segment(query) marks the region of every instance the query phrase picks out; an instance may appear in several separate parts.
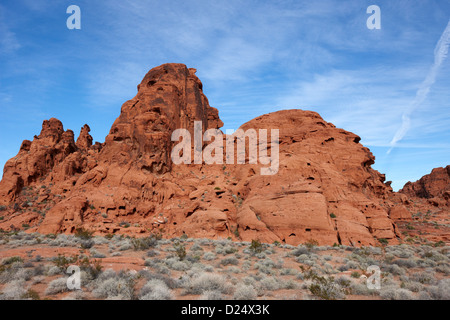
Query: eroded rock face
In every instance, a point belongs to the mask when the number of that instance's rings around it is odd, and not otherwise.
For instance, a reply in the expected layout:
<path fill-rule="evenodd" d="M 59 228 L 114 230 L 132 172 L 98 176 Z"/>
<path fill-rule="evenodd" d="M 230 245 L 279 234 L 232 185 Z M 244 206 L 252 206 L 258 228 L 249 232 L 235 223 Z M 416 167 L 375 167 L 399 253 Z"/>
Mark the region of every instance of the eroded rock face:
<path fill-rule="evenodd" d="M 171 163 L 170 154 L 172 147 L 171 134 L 176 129 L 185 128 L 193 131 L 195 121 L 202 121 L 204 131 L 209 128 L 220 128 L 223 124 L 219 119 L 217 109 L 210 107 L 207 99 L 202 90 L 202 82 L 195 76 L 196 69 L 188 69 L 184 64 L 166 64 L 150 70 L 139 85 L 137 95 L 122 106 L 121 113 L 114 123 L 105 141 L 105 145 L 102 151 L 102 157 L 111 163 L 131 163 L 139 170 L 158 175 L 171 171 Z"/>
<path fill-rule="evenodd" d="M 93 139 L 91 135 L 89 134 L 90 130 L 90 128 L 86 123 L 81 129 L 80 134 L 76 142 L 76 145 L 79 150 L 83 150 L 85 151 L 89 150 L 92 146 Z"/>
<path fill-rule="evenodd" d="M 174 165 L 171 161 L 172 140 L 171 135 L 175 129 L 187 128 L 193 136 L 194 121 L 201 121 L 203 130 L 220 128 L 223 124 L 219 118 L 217 109 L 210 107 L 194 70 L 180 64 L 166 64 L 150 70 L 138 87 L 138 94 L 122 106 L 121 113 L 112 126 L 104 144 L 93 144 L 88 125 L 83 127 L 75 144 L 72 130 L 64 131 L 62 124 L 56 119 L 45 120 L 41 134 L 32 141 L 24 141 L 18 155 L 6 163 L 0 187 L 0 201 L 7 206 L 5 218 L 0 224 L 3 229 L 17 228 L 23 220 L 30 224 L 30 230 L 44 233 L 71 232 L 81 227 L 93 230 L 100 234 L 117 233 L 142 236 L 152 232 L 162 232 L 166 238 L 186 234 L 191 237 L 230 238 L 248 241 L 255 239 L 270 243 L 277 241 L 295 245 L 309 241 L 316 241 L 320 244 L 373 245 L 378 243 L 378 239 L 388 239 L 392 245 L 401 237 L 393 220 L 408 219 L 408 214 L 401 208 L 403 199 L 393 192 L 383 175 L 371 168 L 375 158 L 369 150 L 359 143 L 360 137 L 325 121 L 315 112 L 299 110 L 286 110 L 263 115 L 243 125 L 242 130 L 279 129 L 279 164 L 275 175 L 261 175 L 261 169 L 269 165 L 260 163 L 248 164 L 249 153 L 248 144 L 245 151 L 247 164 L 226 163 L 224 154 L 224 164 L 188 164 Z M 277 147 L 269 142 L 266 149 L 269 153 Z"/>
<path fill-rule="evenodd" d="M 271 240 L 275 240 L 293 244 L 303 243 L 309 240 L 315 240 L 322 244 L 371 245 L 376 244 L 376 238 L 384 238 L 396 241 L 398 236 L 393 221 L 389 218 L 386 200 L 392 191 L 390 187 L 384 184 L 384 176 L 370 167 L 374 162 L 374 157 L 369 150 L 359 143 L 360 138 L 325 121 L 315 112 L 298 110 L 284 110 L 259 117 L 242 126 L 245 129 L 280 128 L 280 166 L 278 174 L 271 176 L 254 175 L 248 179 L 247 187 L 241 192 L 246 195 L 242 210 L 238 211 L 238 221 L 244 230 L 248 228 L 246 240 L 261 233 Z"/>
<path fill-rule="evenodd" d="M 411 215 L 411 219 L 398 219 L 397 224 L 401 232 L 405 234 L 408 240 L 415 239 L 419 239 L 419 241 L 430 241 L 439 246 L 441 242 L 450 243 L 450 166 L 443 168 L 434 168 L 430 174 L 424 176 L 416 182 L 408 182 L 397 194 Z M 392 217 L 398 216 L 401 212 L 393 212 Z M 400 211 L 405 213 L 405 210 Z"/>
<path fill-rule="evenodd" d="M 0 203 L 9 203 L 15 200 L 23 187 L 36 183 L 40 178 L 44 178 L 53 168 L 64 161 L 68 155 L 76 151 L 76 146 L 74 142 L 74 136 L 71 130 L 64 131 L 62 123 L 58 120 L 53 118 L 43 122 L 42 129 L 39 136 L 35 136 L 33 141 L 25 140 L 22 144 L 19 152 L 17 156 L 7 161 L 5 165 L 3 178 L 0 184 Z M 68 172 L 69 176 L 72 173 Z"/>
<path fill-rule="evenodd" d="M 430 199 L 428 200 L 437 204 L 437 205 L 450 204 L 450 165 L 443 168 L 442 167 L 433 169 L 431 173 L 422 177 L 422 178 L 415 182 L 408 182 L 399 192 L 404 194 L 411 198 L 415 198 Z"/>

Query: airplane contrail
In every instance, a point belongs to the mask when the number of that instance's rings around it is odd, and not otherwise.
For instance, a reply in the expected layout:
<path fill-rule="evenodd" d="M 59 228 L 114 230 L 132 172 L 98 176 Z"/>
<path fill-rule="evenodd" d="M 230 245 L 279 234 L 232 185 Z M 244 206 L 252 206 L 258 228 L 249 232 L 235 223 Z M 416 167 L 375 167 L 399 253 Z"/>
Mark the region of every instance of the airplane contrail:
<path fill-rule="evenodd" d="M 387 153 L 388 155 L 398 142 L 403 139 L 410 128 L 410 120 L 412 112 L 420 106 L 426 99 L 431 88 L 435 81 L 442 64 L 446 57 L 447 57 L 450 43 L 450 19 L 448 24 L 436 46 L 434 52 L 434 62 L 427 75 L 416 93 L 415 98 L 408 109 L 402 114 L 402 124 L 394 136 L 390 144 L 390 148 Z"/>

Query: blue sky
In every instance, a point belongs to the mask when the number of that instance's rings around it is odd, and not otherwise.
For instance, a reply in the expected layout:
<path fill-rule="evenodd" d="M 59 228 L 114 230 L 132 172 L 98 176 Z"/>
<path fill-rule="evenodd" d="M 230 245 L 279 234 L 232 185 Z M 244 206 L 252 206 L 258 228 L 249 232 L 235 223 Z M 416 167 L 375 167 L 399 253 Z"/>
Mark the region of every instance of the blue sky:
<path fill-rule="evenodd" d="M 267 1 L 255 0 L 125 1 L 1 0 L 0 6 L 0 166 L 17 154 L 22 141 L 39 134 L 43 120 L 55 117 L 62 121 L 65 129 L 72 129 L 77 137 L 81 127 L 86 123 L 91 127 L 94 140 L 103 142 L 123 103 L 135 96 L 137 85 L 149 69 L 167 62 L 178 62 L 196 68 L 211 106 L 217 107 L 225 129 L 233 129 L 259 115 L 283 109 L 299 108 L 319 112 L 325 120 L 361 136 L 361 143 L 370 148 L 376 157 L 374 168 L 385 174 L 396 190 L 408 181 L 415 181 L 435 167 L 449 165 L 450 150 L 450 59 L 442 59 L 425 99 L 412 109 L 416 95 L 433 65 L 435 48 L 450 19 L 450 1 L 367 0 Z M 367 7 L 374 4 L 381 8 L 381 30 L 370 30 L 366 27 Z M 74 4 L 81 8 L 81 30 L 67 30 L 67 7 Z M 404 123 L 402 118 L 407 113 L 410 120 L 406 132 L 390 153 L 391 141 Z"/>

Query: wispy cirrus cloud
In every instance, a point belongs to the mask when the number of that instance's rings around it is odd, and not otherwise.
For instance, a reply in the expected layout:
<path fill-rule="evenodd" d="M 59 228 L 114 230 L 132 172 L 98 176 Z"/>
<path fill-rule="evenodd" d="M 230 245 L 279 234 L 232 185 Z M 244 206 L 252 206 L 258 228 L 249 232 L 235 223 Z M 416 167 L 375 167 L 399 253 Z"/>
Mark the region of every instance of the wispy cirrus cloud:
<path fill-rule="evenodd" d="M 402 116 L 402 122 L 401 126 L 395 134 L 390 143 L 391 147 L 388 151 L 388 155 L 401 139 L 403 139 L 411 127 L 411 114 L 424 103 L 427 98 L 432 86 L 435 83 L 437 75 L 441 68 L 442 64 L 447 57 L 450 43 L 450 19 L 434 50 L 434 62 L 429 71 L 425 79 L 420 86 L 411 105 L 406 109 Z"/>
<path fill-rule="evenodd" d="M 310 79 L 304 80 L 290 87 L 289 91 L 282 93 L 276 103 L 279 108 L 297 108 L 314 110 L 318 112 L 328 121 L 332 122 L 336 125 L 351 131 L 361 136 L 365 145 L 388 145 L 390 138 L 397 128 L 398 120 L 409 101 L 409 95 L 413 92 L 417 79 L 421 76 L 423 68 L 414 68 L 392 69 L 384 67 L 369 67 L 364 69 L 354 70 L 333 70 L 324 74 L 316 74 Z"/>

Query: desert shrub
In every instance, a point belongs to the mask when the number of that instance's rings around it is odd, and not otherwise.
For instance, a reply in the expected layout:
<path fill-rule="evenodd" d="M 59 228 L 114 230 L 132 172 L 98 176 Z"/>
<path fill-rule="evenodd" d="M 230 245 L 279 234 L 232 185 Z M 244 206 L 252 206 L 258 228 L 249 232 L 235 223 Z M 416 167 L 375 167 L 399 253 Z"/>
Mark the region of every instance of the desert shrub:
<path fill-rule="evenodd" d="M 147 257 L 154 257 L 159 255 L 160 253 L 159 251 L 151 249 L 152 250 L 147 251 L 146 254 Z"/>
<path fill-rule="evenodd" d="M 55 265 L 57 267 L 61 269 L 61 270 L 65 270 L 71 265 L 75 264 L 78 260 L 78 256 L 66 257 L 65 255 L 59 254 L 58 255 L 58 256 L 52 259 L 52 261 Z"/>
<path fill-rule="evenodd" d="M 83 249 L 88 249 L 92 248 L 95 244 L 95 241 L 91 239 L 81 239 L 80 242 L 80 247 Z"/>
<path fill-rule="evenodd" d="M 418 259 L 417 262 L 418 267 L 423 268 L 432 268 L 436 267 L 437 263 L 434 261 L 430 259 Z"/>
<path fill-rule="evenodd" d="M 410 276 L 412 280 L 418 282 L 422 284 L 433 284 L 435 281 L 434 272 L 430 270 L 427 270 L 429 271 L 414 273 Z"/>
<path fill-rule="evenodd" d="M 16 269 L 13 276 L 13 280 L 21 280 L 21 279 L 26 281 L 30 280 L 33 276 L 33 270 L 21 268 L 17 268 L 19 269 Z"/>
<path fill-rule="evenodd" d="M 154 264 L 154 268 L 158 273 L 162 274 L 166 274 L 169 275 L 171 271 L 170 270 L 168 267 L 162 264 L 156 264 L 155 266 Z"/>
<path fill-rule="evenodd" d="M 350 270 L 360 269 L 360 268 L 359 264 L 353 261 L 348 261 L 345 265 L 346 270 L 352 269 Z"/>
<path fill-rule="evenodd" d="M 202 247 L 199 243 L 198 241 L 195 241 L 193 245 L 191 246 L 190 250 L 193 251 L 204 251 Z"/>
<path fill-rule="evenodd" d="M 247 260 L 243 262 L 241 266 L 241 269 L 244 271 L 246 271 L 250 269 L 251 267 L 251 262 Z"/>
<path fill-rule="evenodd" d="M 92 260 L 88 260 L 90 259 L 86 257 L 85 258 L 80 260 L 79 263 L 81 270 L 86 272 L 92 279 L 96 279 L 102 272 L 103 268 L 100 261 L 96 259 Z"/>
<path fill-rule="evenodd" d="M 413 256 L 413 252 L 411 252 L 408 248 L 404 247 L 396 246 L 395 247 L 391 247 L 390 250 L 388 249 L 390 253 L 399 258 L 404 258 L 402 259 L 410 258 Z M 388 246 L 387 248 L 389 248 Z"/>
<path fill-rule="evenodd" d="M 173 245 L 173 249 L 174 249 L 177 256 L 178 256 L 179 260 L 181 260 L 185 259 L 186 255 L 187 255 L 185 247 L 182 243 L 178 242 L 175 242 Z"/>
<path fill-rule="evenodd" d="M 297 282 L 292 279 L 284 280 L 280 279 L 279 281 L 280 285 L 280 288 L 285 289 L 291 290 L 298 289 L 299 287 L 299 286 L 298 282 Z"/>
<path fill-rule="evenodd" d="M 450 275 L 450 268 L 448 264 L 442 264 L 437 266 L 436 266 L 435 270 L 438 272 L 442 273 L 446 275 Z"/>
<path fill-rule="evenodd" d="M 229 267 L 226 270 L 227 273 L 231 273 L 238 274 L 242 272 L 242 271 L 239 267 L 233 266 Z"/>
<path fill-rule="evenodd" d="M 67 282 L 67 278 L 63 277 L 61 278 L 56 279 L 52 281 L 51 281 L 45 291 L 45 294 L 48 295 L 52 295 L 68 291 Z"/>
<path fill-rule="evenodd" d="M 123 221 L 119 223 L 119 226 L 124 228 L 128 228 L 130 227 L 130 223 L 125 221 Z"/>
<path fill-rule="evenodd" d="M 252 240 L 249 248 L 251 252 L 252 253 L 254 254 L 261 253 L 263 249 L 263 247 L 260 241 L 258 240 Z"/>
<path fill-rule="evenodd" d="M 339 276 L 339 277 L 335 279 L 335 282 L 343 288 L 350 288 L 353 282 L 350 278 L 344 275 L 345 276 Z"/>
<path fill-rule="evenodd" d="M 104 258 L 107 257 L 103 254 L 97 251 L 96 249 L 92 248 L 90 250 L 90 255 L 94 258 Z"/>
<path fill-rule="evenodd" d="M 428 286 L 427 290 L 432 299 L 437 300 L 450 300 L 450 279 L 441 279 L 436 286 Z"/>
<path fill-rule="evenodd" d="M 233 299 L 238 300 L 253 300 L 257 298 L 257 293 L 253 286 L 251 285 L 239 284 L 234 292 Z"/>
<path fill-rule="evenodd" d="M 29 289 L 28 289 L 25 294 L 22 295 L 21 299 L 28 300 L 40 300 L 40 297 L 37 291 Z"/>
<path fill-rule="evenodd" d="M 238 251 L 239 250 L 235 248 L 235 247 L 231 245 L 226 245 L 228 246 L 223 247 L 223 253 L 221 253 L 225 255 L 234 253 Z"/>
<path fill-rule="evenodd" d="M 410 268 L 414 268 L 417 267 L 417 263 L 412 259 L 399 259 L 395 260 L 391 263 L 398 265 L 400 267 Z"/>
<path fill-rule="evenodd" d="M 184 233 L 180 236 L 180 240 L 183 241 L 187 241 L 189 237 L 188 236 L 188 235 Z"/>
<path fill-rule="evenodd" d="M 178 271 L 186 271 L 190 269 L 191 267 L 190 263 L 187 261 L 180 261 L 179 259 L 175 258 L 169 258 L 167 259 L 166 259 L 165 263 L 170 269 Z"/>
<path fill-rule="evenodd" d="M 307 255 L 309 252 L 308 248 L 307 248 L 303 246 L 298 246 L 298 247 L 292 250 L 291 254 L 296 257 L 298 257 L 302 255 Z"/>
<path fill-rule="evenodd" d="M 142 288 L 140 294 L 140 300 L 173 300 L 173 295 L 171 291 L 165 282 L 159 279 L 150 279 Z"/>
<path fill-rule="evenodd" d="M 44 265 L 41 264 L 33 268 L 33 274 L 34 278 L 35 276 L 39 276 L 44 275 L 45 271 L 45 269 Z"/>
<path fill-rule="evenodd" d="M 102 282 L 103 281 L 108 279 L 117 277 L 117 273 L 112 269 L 107 269 L 101 273 L 98 277 L 96 281 L 98 283 Z"/>
<path fill-rule="evenodd" d="M 296 261 L 300 263 L 305 263 L 305 261 L 310 261 L 310 255 L 304 254 L 302 254 L 298 256 L 295 258 L 295 262 Z"/>
<path fill-rule="evenodd" d="M 274 275 L 276 274 L 276 270 L 275 272 L 270 265 L 265 265 L 261 262 L 257 262 L 254 264 L 254 268 L 260 272 L 269 275 Z"/>
<path fill-rule="evenodd" d="M 211 244 L 214 240 L 207 238 L 198 238 L 194 240 L 197 241 L 195 242 L 202 246 L 207 246 Z"/>
<path fill-rule="evenodd" d="M 201 260 L 201 256 L 196 254 L 192 255 L 187 255 L 185 259 L 186 261 L 194 264 L 199 262 Z"/>
<path fill-rule="evenodd" d="M 132 245 L 130 243 L 126 242 L 121 245 L 120 246 L 118 249 L 120 251 L 126 251 L 132 249 Z"/>
<path fill-rule="evenodd" d="M 203 259 L 209 261 L 214 260 L 216 259 L 216 255 L 212 252 L 206 252 L 205 254 L 204 252 Z"/>
<path fill-rule="evenodd" d="M 217 255 L 221 254 L 225 255 L 224 247 L 221 245 L 216 245 L 215 249 L 214 249 L 216 254 L 219 254 Z"/>
<path fill-rule="evenodd" d="M 339 270 L 337 271 L 343 272 L 347 271 L 349 269 L 347 265 L 340 265 L 337 269 Z"/>
<path fill-rule="evenodd" d="M 104 236 L 106 237 L 97 236 L 95 237 L 93 237 L 94 244 L 97 245 L 109 244 L 109 240 L 111 240 L 107 238 L 109 237 Z"/>
<path fill-rule="evenodd" d="M 90 260 L 88 257 L 75 255 L 71 257 L 67 257 L 58 253 L 58 256 L 52 260 L 56 267 L 60 268 L 60 271 L 64 273 L 70 265 L 78 265 L 80 268 L 82 270 L 89 274 L 92 279 L 95 279 L 101 272 L 103 268 L 99 260 Z M 55 268 L 53 271 L 54 272 L 58 271 Z"/>
<path fill-rule="evenodd" d="M 88 240 L 92 239 L 93 235 L 93 231 L 90 231 L 83 228 L 78 228 L 80 229 L 76 229 L 75 233 L 75 237 L 76 237 L 83 240 Z"/>
<path fill-rule="evenodd" d="M 204 265 L 203 267 L 203 271 L 208 272 L 212 272 L 210 273 L 214 272 L 214 267 L 211 265 Z"/>
<path fill-rule="evenodd" d="M 390 264 L 383 264 L 382 266 L 382 270 L 385 272 L 389 273 L 393 275 L 404 275 L 406 274 L 405 270 L 400 267 L 396 264 L 388 265 Z"/>
<path fill-rule="evenodd" d="M 246 276 L 241 279 L 241 282 L 246 285 L 253 285 L 251 286 L 256 287 L 256 283 L 258 281 L 255 279 L 256 275 L 252 274 L 254 275 L 248 276 Z"/>
<path fill-rule="evenodd" d="M 338 271 L 334 269 L 334 268 L 331 264 L 327 263 L 324 263 L 323 266 L 323 271 L 328 274 L 331 274 L 338 273 Z"/>
<path fill-rule="evenodd" d="M 319 276 L 312 276 L 312 283 L 308 287 L 311 294 L 316 297 L 325 300 L 334 300 L 341 299 L 345 298 L 344 290 L 340 286 L 340 285 L 335 282 L 333 277 L 328 278 Z"/>
<path fill-rule="evenodd" d="M 432 299 L 429 293 L 425 291 L 420 291 L 417 297 L 417 300 L 432 300 Z"/>
<path fill-rule="evenodd" d="M 116 236 L 113 237 L 118 241 L 116 243 L 115 241 L 116 247 L 117 247 L 119 251 L 124 251 L 131 250 L 133 247 L 131 243 L 130 239 L 116 238 Z"/>
<path fill-rule="evenodd" d="M 174 289 L 179 287 L 178 279 L 173 279 L 170 277 L 166 276 L 162 274 L 149 272 L 150 271 L 141 270 L 140 275 L 142 277 L 149 280 L 158 280 L 164 282 L 166 286 L 170 289 Z"/>
<path fill-rule="evenodd" d="M 201 294 L 207 291 L 217 291 L 226 294 L 231 291 L 231 287 L 227 280 L 221 275 L 208 273 L 203 273 L 196 277 L 191 279 L 185 283 L 185 287 L 186 293 L 195 294 Z"/>
<path fill-rule="evenodd" d="M 233 265 L 237 265 L 239 264 L 239 260 L 236 257 L 232 256 L 233 257 L 228 257 L 221 260 L 220 263 L 220 264 L 224 266 Z"/>
<path fill-rule="evenodd" d="M 69 294 L 62 298 L 62 300 L 83 300 L 85 295 L 83 291 L 79 290 L 77 290 Z"/>
<path fill-rule="evenodd" d="M 8 265 L 12 265 L 14 263 L 18 262 L 23 263 L 23 259 L 21 257 L 17 256 L 13 256 L 13 257 L 6 258 L 2 261 L 2 265 L 6 266 Z"/>
<path fill-rule="evenodd" d="M 151 235 L 151 236 L 143 238 L 135 238 L 131 239 L 131 243 L 135 251 L 140 251 L 147 250 L 151 247 L 153 247 L 157 245 L 158 241 L 158 237 L 154 235 Z"/>
<path fill-rule="evenodd" d="M 367 250 L 373 255 L 382 255 L 383 251 L 382 248 L 378 247 L 367 247 Z"/>
<path fill-rule="evenodd" d="M 290 275 L 294 276 L 298 274 L 299 272 L 297 270 L 290 268 L 284 268 L 280 270 L 280 275 Z"/>
<path fill-rule="evenodd" d="M 413 296 L 412 292 L 406 289 L 398 288 L 388 288 L 384 289 L 382 288 L 380 292 L 380 297 L 384 299 L 385 300 L 412 300 Z"/>
<path fill-rule="evenodd" d="M 222 300 L 224 299 L 223 294 L 219 291 L 218 291 L 209 290 L 204 292 L 200 295 L 199 300 Z"/>
<path fill-rule="evenodd" d="M 351 283 L 350 285 L 350 289 L 352 293 L 352 294 L 359 295 L 370 296 L 379 294 L 379 290 L 371 289 L 369 289 L 365 283 Z"/>
<path fill-rule="evenodd" d="M 319 244 L 317 240 L 313 239 L 311 239 L 307 240 L 304 244 L 308 249 L 312 249 L 318 246 L 319 246 Z"/>
<path fill-rule="evenodd" d="M 278 280 L 274 277 L 264 277 L 259 283 L 259 285 L 261 289 L 271 291 L 280 289 L 280 284 Z"/>
<path fill-rule="evenodd" d="M 264 252 L 258 252 L 260 253 L 256 253 L 254 256 L 259 259 L 265 259 L 266 257 L 266 253 Z"/>
<path fill-rule="evenodd" d="M 263 265 L 271 268 L 279 267 L 279 265 L 275 263 L 272 259 L 268 258 L 265 259 L 259 262 Z"/>
<path fill-rule="evenodd" d="M 21 300 L 26 293 L 27 291 L 24 280 L 15 280 L 5 285 L 7 286 L 3 288 L 2 294 L 0 294 L 0 300 Z"/>
<path fill-rule="evenodd" d="M 402 284 L 402 288 L 404 288 L 413 292 L 419 292 L 423 290 L 424 286 L 423 284 L 413 281 L 407 281 L 409 282 L 405 282 Z"/>
<path fill-rule="evenodd" d="M 151 258 L 153 259 L 145 259 L 144 264 L 144 266 L 155 268 L 157 266 L 155 265 L 161 264 L 161 260 L 156 258 Z"/>
<path fill-rule="evenodd" d="M 114 276 L 116 277 L 109 278 L 105 280 L 100 282 L 98 285 L 92 292 L 93 296 L 98 298 L 120 300 L 133 300 L 135 297 L 135 281 L 130 277 L 126 277 Z"/>

